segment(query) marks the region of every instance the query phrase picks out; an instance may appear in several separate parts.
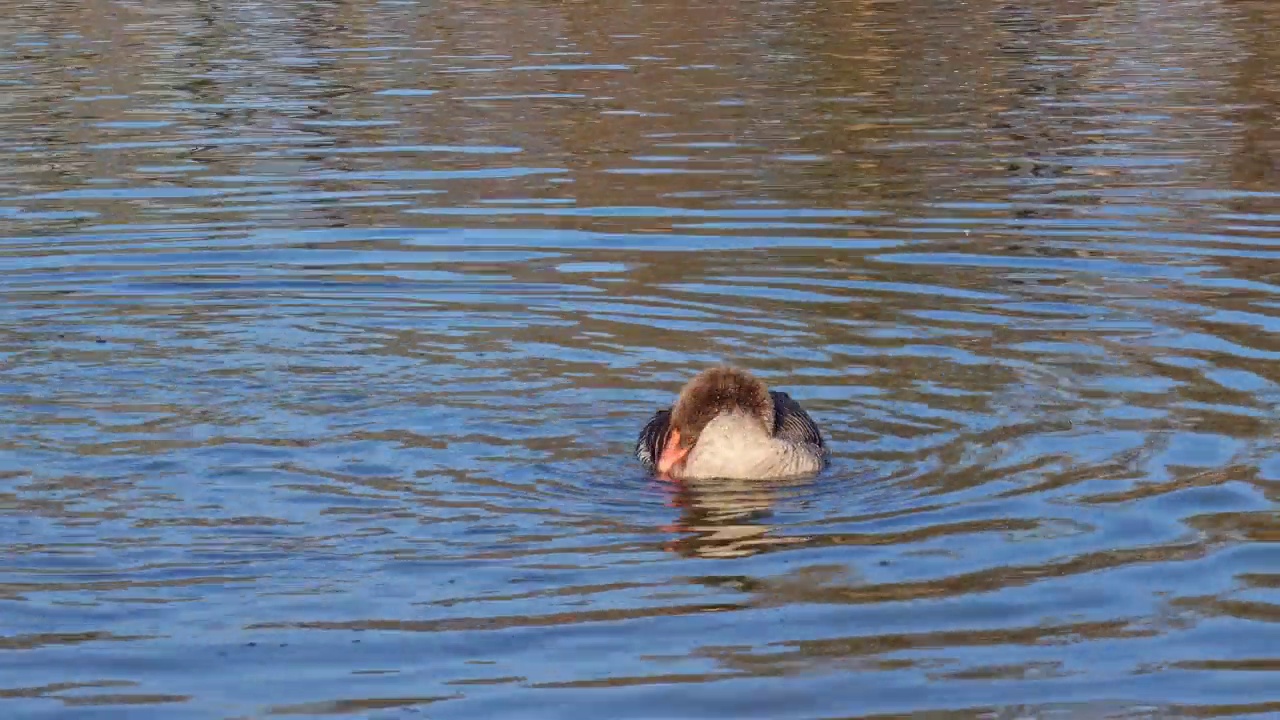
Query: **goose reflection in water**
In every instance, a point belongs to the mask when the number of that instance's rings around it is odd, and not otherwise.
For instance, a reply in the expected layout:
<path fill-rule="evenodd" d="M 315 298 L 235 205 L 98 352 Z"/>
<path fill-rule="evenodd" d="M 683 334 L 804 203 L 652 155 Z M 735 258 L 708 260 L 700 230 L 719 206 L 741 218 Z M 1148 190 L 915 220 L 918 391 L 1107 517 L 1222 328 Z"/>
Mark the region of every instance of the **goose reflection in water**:
<path fill-rule="evenodd" d="M 665 544 L 666 549 L 685 557 L 724 558 L 743 557 L 808 542 L 808 536 L 778 536 L 776 526 L 769 523 L 776 503 L 782 494 L 807 484 L 807 480 L 768 481 L 752 480 L 709 479 L 705 480 L 687 480 L 667 485 L 670 496 L 668 504 L 681 510 L 680 518 L 663 529 L 683 535 Z"/>

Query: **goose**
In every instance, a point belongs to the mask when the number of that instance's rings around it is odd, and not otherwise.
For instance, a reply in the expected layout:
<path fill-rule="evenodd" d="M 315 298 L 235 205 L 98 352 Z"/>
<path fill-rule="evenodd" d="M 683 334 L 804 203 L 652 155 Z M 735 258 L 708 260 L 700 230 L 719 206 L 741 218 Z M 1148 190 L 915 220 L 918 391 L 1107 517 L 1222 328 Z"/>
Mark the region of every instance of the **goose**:
<path fill-rule="evenodd" d="M 769 389 L 764 382 L 743 369 L 725 366 L 706 369 L 686 383 L 670 409 L 658 410 L 640 431 L 635 450 L 636 457 L 650 471 L 673 480 L 712 478 L 741 479 L 765 479 L 789 477 L 816 473 L 825 466 L 828 454 L 818 427 L 803 408 L 785 392 Z"/>

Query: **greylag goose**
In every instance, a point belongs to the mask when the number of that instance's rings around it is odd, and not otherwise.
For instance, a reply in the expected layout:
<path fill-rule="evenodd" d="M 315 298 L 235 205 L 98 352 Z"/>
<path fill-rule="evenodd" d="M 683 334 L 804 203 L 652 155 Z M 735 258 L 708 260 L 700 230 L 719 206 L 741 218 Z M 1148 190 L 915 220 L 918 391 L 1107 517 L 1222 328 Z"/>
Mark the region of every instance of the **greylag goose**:
<path fill-rule="evenodd" d="M 798 476 L 817 472 L 824 467 L 827 454 L 819 429 L 804 409 L 785 392 L 770 390 L 761 380 L 741 369 L 717 366 L 699 373 L 683 387 L 671 409 L 657 411 L 640 432 L 634 453 L 646 468 L 671 479 L 727 478 L 738 479 L 766 479 Z"/>

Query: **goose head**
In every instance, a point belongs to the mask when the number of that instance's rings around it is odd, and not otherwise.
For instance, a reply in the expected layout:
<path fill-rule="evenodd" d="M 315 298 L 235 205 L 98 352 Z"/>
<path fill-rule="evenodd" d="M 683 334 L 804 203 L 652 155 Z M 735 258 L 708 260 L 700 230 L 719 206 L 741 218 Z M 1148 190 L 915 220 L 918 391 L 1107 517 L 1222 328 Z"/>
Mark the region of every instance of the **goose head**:
<path fill-rule="evenodd" d="M 767 386 L 747 371 L 731 367 L 715 367 L 703 371 L 685 384 L 672 407 L 670 418 L 669 434 L 656 464 L 658 472 L 668 476 L 686 460 L 711 425 L 718 431 L 729 431 L 768 438 L 775 433 L 775 413 L 774 400 Z"/>

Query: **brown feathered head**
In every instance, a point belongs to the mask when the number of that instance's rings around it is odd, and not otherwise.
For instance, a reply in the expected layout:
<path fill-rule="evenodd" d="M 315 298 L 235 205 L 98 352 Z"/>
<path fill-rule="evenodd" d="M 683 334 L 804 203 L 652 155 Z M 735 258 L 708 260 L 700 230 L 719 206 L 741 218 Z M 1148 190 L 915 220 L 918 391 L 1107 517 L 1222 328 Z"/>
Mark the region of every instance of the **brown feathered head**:
<path fill-rule="evenodd" d="M 769 434 L 774 433 L 774 404 L 767 387 L 762 381 L 744 370 L 731 367 L 714 367 L 701 372 L 683 387 L 672 409 L 671 427 L 678 432 L 680 445 L 687 448 L 694 445 L 705 426 L 720 413 L 737 410 L 759 419 Z"/>

